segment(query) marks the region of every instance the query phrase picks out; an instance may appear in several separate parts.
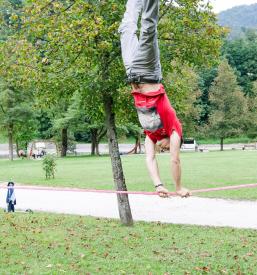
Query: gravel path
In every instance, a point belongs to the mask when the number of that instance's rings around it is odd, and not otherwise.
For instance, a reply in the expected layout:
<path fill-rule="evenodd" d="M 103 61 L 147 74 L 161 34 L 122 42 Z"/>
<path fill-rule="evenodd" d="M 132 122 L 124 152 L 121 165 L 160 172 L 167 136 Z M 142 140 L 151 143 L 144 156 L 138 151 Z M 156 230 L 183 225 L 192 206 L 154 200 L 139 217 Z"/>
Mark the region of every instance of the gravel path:
<path fill-rule="evenodd" d="M 257 210 L 257 201 L 241 201 L 193 197 L 185 199 L 174 197 L 167 199 L 162 199 L 157 196 L 129 195 L 130 203 L 134 220 L 139 221 L 157 221 L 165 223 L 213 226 L 225 226 L 237 228 L 246 228 L 257 229 L 257 220 L 256 216 Z M 117 206 L 117 199 L 115 194 L 91 193 L 70 191 L 28 190 L 16 189 L 15 192 L 17 200 L 17 204 L 16 208 L 24 210 L 29 209 L 36 211 L 40 211 L 57 213 L 83 215 L 89 216 L 111 218 L 119 218 Z M 6 189 L 0 189 L 0 207 L 5 208 Z"/>

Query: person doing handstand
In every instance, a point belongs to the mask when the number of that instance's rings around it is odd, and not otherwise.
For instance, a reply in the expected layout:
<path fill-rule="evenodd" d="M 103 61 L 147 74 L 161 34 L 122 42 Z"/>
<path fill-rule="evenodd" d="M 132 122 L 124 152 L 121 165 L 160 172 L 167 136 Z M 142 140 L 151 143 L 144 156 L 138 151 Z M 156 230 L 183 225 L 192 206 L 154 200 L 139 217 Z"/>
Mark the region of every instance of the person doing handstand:
<path fill-rule="evenodd" d="M 155 154 L 155 145 L 158 141 L 159 146 L 166 149 L 170 149 L 171 159 L 171 171 L 176 187 L 176 192 L 179 196 L 184 197 L 190 196 L 190 191 L 182 187 L 181 180 L 180 147 L 182 139 L 182 127 L 174 109 L 172 107 L 166 94 L 164 87 L 161 83 L 162 77 L 159 48 L 158 44 L 157 31 L 159 8 L 159 0 L 128 0 L 126 7 L 126 11 L 119 29 L 121 36 L 121 44 L 123 61 L 126 69 L 128 80 L 132 87 L 132 93 L 140 122 L 146 135 L 145 144 L 147 168 L 157 191 L 161 197 L 168 197 L 168 190 L 161 181 L 157 162 Z M 139 40 L 137 35 L 138 25 L 138 20 L 141 13 L 141 28 Z"/>

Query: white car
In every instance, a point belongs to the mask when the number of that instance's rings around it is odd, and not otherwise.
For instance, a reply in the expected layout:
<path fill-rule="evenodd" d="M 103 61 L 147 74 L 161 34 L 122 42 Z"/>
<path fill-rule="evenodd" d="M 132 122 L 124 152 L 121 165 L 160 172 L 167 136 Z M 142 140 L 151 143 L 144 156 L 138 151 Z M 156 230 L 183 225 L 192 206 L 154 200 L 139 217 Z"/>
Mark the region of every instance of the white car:
<path fill-rule="evenodd" d="M 181 147 L 181 150 L 190 151 L 198 151 L 198 144 L 197 144 L 195 139 L 191 138 L 185 138 L 183 141 L 183 143 Z"/>

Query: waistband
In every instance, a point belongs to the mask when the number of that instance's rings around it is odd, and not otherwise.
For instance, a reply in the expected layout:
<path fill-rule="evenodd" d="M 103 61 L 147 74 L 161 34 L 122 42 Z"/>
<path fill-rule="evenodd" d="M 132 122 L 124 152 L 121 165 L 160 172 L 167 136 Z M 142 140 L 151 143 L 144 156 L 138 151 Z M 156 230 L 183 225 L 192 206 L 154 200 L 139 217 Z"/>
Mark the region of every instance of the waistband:
<path fill-rule="evenodd" d="M 140 84 L 144 84 L 148 83 L 157 84 L 162 82 L 162 79 L 160 78 L 156 78 L 148 76 L 142 75 L 129 75 L 127 79 L 127 82 L 130 83 Z"/>

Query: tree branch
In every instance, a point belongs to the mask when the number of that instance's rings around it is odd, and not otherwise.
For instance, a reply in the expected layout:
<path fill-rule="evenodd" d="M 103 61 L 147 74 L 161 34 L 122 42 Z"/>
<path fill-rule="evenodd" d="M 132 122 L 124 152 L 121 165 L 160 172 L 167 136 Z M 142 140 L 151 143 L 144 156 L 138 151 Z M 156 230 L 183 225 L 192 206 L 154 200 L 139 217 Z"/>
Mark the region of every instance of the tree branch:
<path fill-rule="evenodd" d="M 2 105 L 2 103 L 0 106 L 2 110 L 2 111 L 5 115 L 6 113 Z"/>

